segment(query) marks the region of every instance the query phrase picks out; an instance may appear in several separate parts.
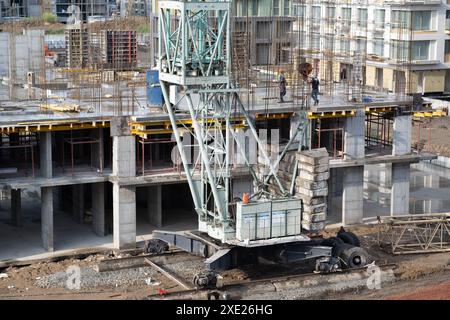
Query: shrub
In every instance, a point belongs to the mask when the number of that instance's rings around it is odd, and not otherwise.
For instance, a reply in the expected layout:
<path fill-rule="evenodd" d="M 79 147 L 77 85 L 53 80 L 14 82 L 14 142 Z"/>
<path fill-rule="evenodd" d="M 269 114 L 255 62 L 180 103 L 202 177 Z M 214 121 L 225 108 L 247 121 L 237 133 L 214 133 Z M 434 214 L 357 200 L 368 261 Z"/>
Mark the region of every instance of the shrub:
<path fill-rule="evenodd" d="M 43 18 L 44 22 L 49 23 L 56 23 L 57 21 L 57 16 L 49 12 L 44 12 L 42 16 L 42 20 Z"/>

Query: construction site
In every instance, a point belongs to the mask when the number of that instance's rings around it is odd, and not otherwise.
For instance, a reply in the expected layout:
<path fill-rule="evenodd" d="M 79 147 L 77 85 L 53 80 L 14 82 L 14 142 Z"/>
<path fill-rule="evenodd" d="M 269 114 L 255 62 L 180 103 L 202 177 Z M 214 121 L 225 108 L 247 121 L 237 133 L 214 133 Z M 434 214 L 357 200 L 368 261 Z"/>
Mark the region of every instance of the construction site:
<path fill-rule="evenodd" d="M 308 0 L 152 1 L 151 16 L 136 23 L 116 15 L 101 21 L 88 21 L 98 1 L 76 1 L 65 22 L 55 24 L 56 34 L 48 23 L 28 25 L 19 19 L 0 23 L 0 299 L 450 299 L 450 139 L 447 101 L 424 95 L 422 91 L 445 92 L 442 71 L 425 71 L 434 59 L 423 54 L 427 34 L 417 30 L 414 10 L 448 4 L 438 1 L 417 5 L 405 0 Z M 74 288 L 67 283 L 76 272 L 82 273 Z M 144 23 L 149 30 L 144 34 L 135 26 Z M 440 26 L 440 14 L 433 23 Z M 134 0 L 124 10 L 131 10 Z"/>

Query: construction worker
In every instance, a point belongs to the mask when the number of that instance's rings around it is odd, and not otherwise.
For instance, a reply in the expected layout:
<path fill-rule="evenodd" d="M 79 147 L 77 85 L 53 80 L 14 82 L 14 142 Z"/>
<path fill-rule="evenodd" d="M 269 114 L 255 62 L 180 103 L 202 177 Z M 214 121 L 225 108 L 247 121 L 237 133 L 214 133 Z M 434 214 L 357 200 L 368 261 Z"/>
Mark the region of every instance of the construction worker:
<path fill-rule="evenodd" d="M 279 84 L 280 98 L 279 102 L 284 102 L 283 98 L 286 94 L 286 80 L 284 74 L 286 72 L 282 71 L 281 72 L 279 78 Z"/>
<path fill-rule="evenodd" d="M 314 105 L 317 106 L 319 103 L 318 97 L 319 93 L 319 84 L 320 84 L 318 79 L 317 76 L 314 76 L 311 82 L 311 96 L 314 101 Z"/>
<path fill-rule="evenodd" d="M 343 67 L 340 73 L 340 80 L 342 81 L 346 81 L 347 79 L 347 72 L 346 67 Z"/>

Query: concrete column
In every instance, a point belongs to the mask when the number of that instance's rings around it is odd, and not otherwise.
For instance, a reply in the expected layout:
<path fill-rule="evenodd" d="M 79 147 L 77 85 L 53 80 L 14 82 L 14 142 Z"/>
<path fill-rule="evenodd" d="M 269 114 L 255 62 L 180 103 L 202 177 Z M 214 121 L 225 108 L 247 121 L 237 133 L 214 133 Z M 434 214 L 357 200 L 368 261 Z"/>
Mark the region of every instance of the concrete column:
<path fill-rule="evenodd" d="M 22 219 L 21 198 L 21 189 L 11 189 L 11 223 L 13 226 L 20 227 L 22 224 Z"/>
<path fill-rule="evenodd" d="M 354 117 L 347 117 L 344 130 L 344 160 L 359 159 L 364 158 L 365 154 L 365 115 L 363 110 L 359 110 Z"/>
<path fill-rule="evenodd" d="M 403 155 L 411 153 L 411 140 L 412 120 L 410 115 L 405 116 L 398 116 L 394 117 L 393 128 L 393 144 L 392 155 Z"/>
<path fill-rule="evenodd" d="M 101 183 L 96 183 L 92 184 L 92 205 L 93 225 L 92 223 L 93 230 L 97 235 L 102 236 L 106 236 L 105 229 L 105 186 L 103 182 L 99 182 Z"/>
<path fill-rule="evenodd" d="M 392 175 L 391 202 L 390 211 L 391 215 L 400 215 L 409 214 L 409 198 L 410 176 L 410 163 L 398 163 L 396 164 L 392 164 Z M 394 118 L 393 129 L 393 146 L 392 155 L 403 155 L 411 153 L 411 136 L 412 120 L 410 115 L 404 116 L 397 116 Z"/>
<path fill-rule="evenodd" d="M 342 216 L 342 223 L 346 225 L 362 223 L 363 215 L 363 190 L 364 166 L 353 167 L 345 168 L 343 177 Z"/>
<path fill-rule="evenodd" d="M 41 176 L 47 178 L 51 178 L 52 176 L 52 147 L 51 132 L 41 132 L 40 135 L 40 168 Z"/>
<path fill-rule="evenodd" d="M 72 212 L 74 220 L 81 224 L 84 222 L 85 208 L 84 188 L 84 184 L 77 184 L 72 186 Z"/>
<path fill-rule="evenodd" d="M 363 217 L 363 198 L 364 176 L 364 166 L 357 166 L 344 168 L 343 173 L 342 211 L 342 223 L 345 225 L 362 223 Z M 358 110 L 355 116 L 347 118 L 344 130 L 344 160 L 357 159 L 362 159 L 365 155 L 365 115 L 364 110 Z"/>
<path fill-rule="evenodd" d="M 136 152 L 135 137 L 130 135 L 128 136 L 113 136 L 113 175 L 119 177 L 128 177 L 135 176 L 136 172 Z"/>
<path fill-rule="evenodd" d="M 47 251 L 54 251 L 54 231 L 53 222 L 54 218 L 53 211 L 53 192 L 52 187 L 42 187 L 41 190 L 41 234 L 43 246 Z"/>
<path fill-rule="evenodd" d="M 409 198 L 410 176 L 410 164 L 409 163 L 405 164 L 392 164 L 392 178 L 391 201 L 391 205 L 390 209 L 391 215 L 402 215 L 409 214 Z"/>
<path fill-rule="evenodd" d="M 113 236 L 114 248 L 121 249 L 134 248 L 136 244 L 136 200 L 135 187 L 124 187 L 114 182 L 113 189 Z"/>
<path fill-rule="evenodd" d="M 136 194 L 135 187 L 131 186 L 123 186 L 120 182 L 136 175 L 136 138 L 130 134 L 130 131 L 126 117 L 114 119 L 111 123 L 111 134 L 113 137 L 113 177 L 114 181 L 113 186 L 113 233 L 114 247 L 118 249 L 133 248 L 136 244 Z"/>
<path fill-rule="evenodd" d="M 148 187 L 147 202 L 148 217 L 150 224 L 158 228 L 162 227 L 162 188 L 161 184 L 156 186 L 152 186 Z"/>

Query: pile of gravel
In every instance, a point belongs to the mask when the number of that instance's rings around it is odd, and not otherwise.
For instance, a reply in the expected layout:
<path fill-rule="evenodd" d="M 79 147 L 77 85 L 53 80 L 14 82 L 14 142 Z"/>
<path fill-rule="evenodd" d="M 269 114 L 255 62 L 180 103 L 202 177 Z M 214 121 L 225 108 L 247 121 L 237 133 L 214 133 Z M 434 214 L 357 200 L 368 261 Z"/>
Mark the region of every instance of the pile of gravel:
<path fill-rule="evenodd" d="M 204 261 L 199 259 L 200 260 L 185 261 L 177 263 L 170 264 L 164 265 L 164 269 L 165 268 L 173 273 L 185 278 L 186 279 L 192 279 L 194 275 L 198 273 L 199 272 L 206 270 L 205 269 Z"/>
<path fill-rule="evenodd" d="M 98 272 L 91 267 L 88 267 L 80 269 L 80 289 L 86 289 L 101 286 L 114 286 L 114 287 L 126 285 L 146 284 L 146 280 L 157 274 L 156 271 L 148 267 L 144 267 L 132 269 L 126 269 L 114 271 Z M 36 285 L 43 288 L 68 288 L 67 284 L 69 277 L 73 280 L 73 272 L 62 271 L 37 279 Z"/>

